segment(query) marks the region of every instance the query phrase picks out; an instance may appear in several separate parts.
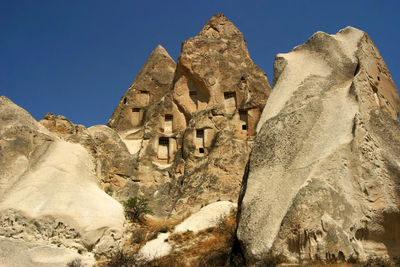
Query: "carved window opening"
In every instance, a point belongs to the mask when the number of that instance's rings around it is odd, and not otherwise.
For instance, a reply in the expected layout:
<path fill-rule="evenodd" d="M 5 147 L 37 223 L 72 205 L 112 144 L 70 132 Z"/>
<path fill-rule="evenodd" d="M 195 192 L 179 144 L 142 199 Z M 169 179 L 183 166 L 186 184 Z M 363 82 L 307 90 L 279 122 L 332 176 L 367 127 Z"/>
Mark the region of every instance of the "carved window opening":
<path fill-rule="evenodd" d="M 139 98 L 140 104 L 144 105 L 148 105 L 150 101 L 150 95 L 148 91 L 144 90 L 140 90 L 139 93 Z"/>
<path fill-rule="evenodd" d="M 142 113 L 140 108 L 132 108 L 132 110 L 131 121 L 133 126 L 139 126 L 141 123 L 142 116 L 141 112 Z"/>
<path fill-rule="evenodd" d="M 126 96 L 123 100 L 123 103 L 126 104 L 127 104 L 127 100 Z"/>
<path fill-rule="evenodd" d="M 225 109 L 226 107 L 227 111 L 231 111 L 235 109 L 236 109 L 236 96 L 235 92 L 224 92 L 224 99 Z"/>
<path fill-rule="evenodd" d="M 242 130 L 247 131 L 248 127 L 248 114 L 247 110 L 240 110 L 239 112 L 239 116 L 242 129 Z"/>
<path fill-rule="evenodd" d="M 169 158 L 169 138 L 161 137 L 159 138 L 158 153 L 158 159 L 164 161 L 168 162 Z"/>
<path fill-rule="evenodd" d="M 165 115 L 164 128 L 164 132 L 168 133 L 172 133 L 173 131 L 173 115 L 169 114 L 167 114 Z"/>
<path fill-rule="evenodd" d="M 204 130 L 200 129 L 199 129 L 197 130 L 196 131 L 196 137 L 199 138 L 204 138 Z"/>
<path fill-rule="evenodd" d="M 204 144 L 205 143 L 204 136 L 204 130 L 202 129 L 197 129 L 196 132 L 196 137 L 195 141 L 196 143 L 196 147 L 198 151 L 200 154 L 204 154 L 205 153 Z"/>

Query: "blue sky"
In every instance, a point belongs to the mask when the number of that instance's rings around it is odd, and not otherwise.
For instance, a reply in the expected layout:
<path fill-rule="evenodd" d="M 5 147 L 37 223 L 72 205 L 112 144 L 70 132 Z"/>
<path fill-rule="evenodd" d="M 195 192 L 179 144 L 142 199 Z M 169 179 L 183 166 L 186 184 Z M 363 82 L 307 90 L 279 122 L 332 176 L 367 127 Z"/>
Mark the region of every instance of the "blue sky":
<path fill-rule="evenodd" d="M 399 51 L 400 35 L 400 1 L 366 0 L 348 1 L 297 1 L 293 0 L 257 1 L 213 0 L 191 1 L 129 1 L 115 0 L 111 1 L 95 0 L 91 1 L 63 0 L 0 0 L 0 95 L 5 95 L 32 114 L 38 121 L 48 112 L 63 115 L 75 123 L 90 126 L 98 124 L 106 124 L 114 109 L 153 49 L 159 44 L 163 45 L 174 59 L 178 58 L 182 41 L 196 35 L 212 15 L 221 11 L 235 24 L 244 35 L 252 58 L 267 74 L 272 83 L 274 58 L 277 53 L 289 52 L 294 46 L 304 43 L 314 32 L 320 30 L 332 34 L 349 25 L 362 29 L 370 35 L 390 69 L 395 83 L 400 87 L 400 55 Z"/>

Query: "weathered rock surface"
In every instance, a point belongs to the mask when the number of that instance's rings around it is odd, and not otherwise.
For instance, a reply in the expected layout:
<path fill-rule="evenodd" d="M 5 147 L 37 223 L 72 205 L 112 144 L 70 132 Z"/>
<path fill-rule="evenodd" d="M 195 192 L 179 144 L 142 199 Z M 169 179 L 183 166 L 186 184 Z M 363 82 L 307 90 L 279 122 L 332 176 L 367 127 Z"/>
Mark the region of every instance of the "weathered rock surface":
<path fill-rule="evenodd" d="M 169 90 L 173 79 L 176 66 L 174 61 L 163 47 L 159 44 L 154 50 L 137 76 L 132 84 L 123 96 L 108 123 L 108 126 L 120 132 L 140 128 L 144 119 L 146 121 L 146 111 L 149 104 L 158 102 Z M 132 137 L 130 133 L 126 133 L 128 140 L 133 138 Z"/>
<path fill-rule="evenodd" d="M 274 67 L 274 89 L 262 114 L 255 143 L 244 179 L 243 197 L 240 203 L 239 223 L 237 235 L 249 265 L 259 261 L 267 252 L 282 253 L 294 262 L 313 259 L 334 259 L 347 260 L 351 257 L 362 260 L 370 256 L 400 256 L 400 126 L 398 121 L 399 101 L 397 89 L 385 64 L 378 51 L 366 33 L 348 26 L 335 35 L 317 32 L 304 44 L 293 49 L 289 54 L 277 54 Z"/>
<path fill-rule="evenodd" d="M 46 114 L 44 118 L 39 122 L 53 133 L 62 139 L 68 142 L 80 144 L 87 149 L 96 162 L 96 173 L 101 187 L 108 193 L 117 197 L 121 195 L 125 195 L 126 191 L 121 191 L 117 194 L 113 194 L 130 182 L 128 178 L 133 176 L 135 167 L 137 166 L 137 156 L 130 153 L 126 143 L 116 131 L 104 125 L 99 125 L 93 126 L 87 129 L 82 125 L 75 125 L 62 115 Z"/>
<path fill-rule="evenodd" d="M 82 145 L 63 140 L 36 121 L 24 110 L 2 96 L 0 100 L 0 151 L 1 155 L 0 176 L 0 236 L 4 237 L 0 242 L 13 242 L 14 238 L 26 242 L 27 246 L 50 246 L 47 251 L 52 251 L 51 247 L 60 247 L 70 254 L 79 251 L 84 254 L 89 254 L 92 250 L 99 254 L 106 253 L 116 247 L 118 241 L 121 237 L 123 229 L 124 217 L 122 206 L 98 187 L 99 179 L 96 175 L 96 161 Z M 68 134 L 70 128 L 69 123 L 65 123 L 68 127 L 63 127 L 62 134 Z"/>
<path fill-rule="evenodd" d="M 223 14 L 217 14 L 210 19 L 197 36 L 184 42 L 175 72 L 172 71 L 172 63 L 156 63 L 167 59 L 166 51 L 162 50 L 163 57 L 153 57 L 160 50 L 155 50 L 122 100 L 109 122 L 109 126 L 118 131 L 132 153 L 139 153 L 139 162 L 134 176 L 138 190 L 136 193 L 148 197 L 157 216 L 181 215 L 190 211 L 196 211 L 205 205 L 220 200 L 236 201 L 239 191 L 244 168 L 252 145 L 257 123 L 270 92 L 270 87 L 265 73 L 254 64 L 249 55 L 243 35 Z M 159 89 L 157 83 L 144 83 L 149 79 L 154 80 L 155 73 L 149 69 L 149 65 L 164 66 L 164 71 L 175 75 L 169 81 L 171 85 Z M 128 105 L 132 111 L 134 123 L 129 124 L 119 119 L 121 106 Z M 142 93 L 147 91 L 147 97 Z M 157 91 L 159 95 L 152 93 Z"/>

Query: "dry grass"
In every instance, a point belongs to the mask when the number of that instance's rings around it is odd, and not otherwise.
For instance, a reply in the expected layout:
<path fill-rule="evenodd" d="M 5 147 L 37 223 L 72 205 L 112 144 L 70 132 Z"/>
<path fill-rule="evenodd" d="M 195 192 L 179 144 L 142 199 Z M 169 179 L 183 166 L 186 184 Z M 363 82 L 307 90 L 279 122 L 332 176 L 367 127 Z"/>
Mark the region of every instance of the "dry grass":
<path fill-rule="evenodd" d="M 350 263 L 342 262 L 344 263 L 313 263 L 307 264 L 304 266 L 311 267 L 327 267 L 325 266 L 332 267 L 353 267 L 358 266 L 358 265 Z"/>
<path fill-rule="evenodd" d="M 154 260 L 145 266 L 169 266 L 173 267 L 178 266 L 225 266 L 231 252 L 236 224 L 236 214 L 233 212 L 223 220 L 216 226 L 199 232 L 195 234 L 189 231 L 182 233 L 178 233 L 174 234 L 169 237 L 170 243 L 173 247 L 173 253 L 165 257 Z"/>

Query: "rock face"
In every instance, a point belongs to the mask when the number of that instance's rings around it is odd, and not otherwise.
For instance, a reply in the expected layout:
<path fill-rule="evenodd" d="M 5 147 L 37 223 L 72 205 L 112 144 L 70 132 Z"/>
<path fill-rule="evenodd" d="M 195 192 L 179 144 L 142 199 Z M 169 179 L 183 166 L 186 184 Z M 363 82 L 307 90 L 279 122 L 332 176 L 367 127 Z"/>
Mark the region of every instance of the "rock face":
<path fill-rule="evenodd" d="M 65 141 L 36 121 L 24 110 L 13 103 L 5 97 L 0 97 L 0 187 L 0 247 L 7 247 L 9 253 L 4 254 L 0 253 L 0 264 L 11 255 L 23 255 L 23 261 L 17 264 L 26 266 L 38 264 L 45 266 L 64 265 L 74 257 L 93 261 L 93 255 L 91 251 L 100 255 L 116 248 L 123 231 L 124 217 L 122 206 L 98 187 L 98 183 L 101 179 L 96 175 L 96 162 L 91 154 L 80 144 Z M 83 136 L 86 130 L 72 124 L 64 118 L 60 117 L 59 127 L 53 127 L 54 131 L 66 136 L 80 132 Z M 25 248 L 30 248 L 28 253 Z"/>
<path fill-rule="evenodd" d="M 245 175 L 237 235 L 248 263 L 253 264 L 262 259 L 267 252 L 282 253 L 294 262 L 313 259 L 334 259 L 347 260 L 351 258 L 363 260 L 370 256 L 400 256 L 400 126 L 398 121 L 399 101 L 397 89 L 381 56 L 367 34 L 349 26 L 333 36 L 318 31 L 304 44 L 293 49 L 289 54 L 277 54 L 274 66 L 274 88 L 257 127 L 258 132 Z"/>
<path fill-rule="evenodd" d="M 128 90 L 121 99 L 120 102 L 115 110 L 108 123 L 108 126 L 120 132 L 127 130 L 138 129 L 147 119 L 147 109 L 150 103 L 157 102 L 169 91 L 174 75 L 176 64 L 164 48 L 160 44 L 154 50 Z M 131 132 L 126 133 L 128 140 L 133 138 Z"/>
<path fill-rule="evenodd" d="M 109 122 L 109 126 L 117 131 L 122 137 L 132 154 L 138 153 L 138 166 L 133 176 L 137 190 L 135 194 L 145 195 L 150 200 L 153 208 L 158 216 L 177 215 L 197 210 L 202 206 L 220 200 L 236 201 L 239 191 L 244 168 L 252 145 L 257 123 L 271 90 L 265 73 L 254 64 L 249 55 L 243 35 L 223 14 L 217 14 L 210 19 L 197 36 L 184 42 L 180 56 L 174 73 L 174 64 L 165 51 L 158 48 L 154 51 L 128 91 L 124 96 Z M 159 80 L 159 73 L 163 73 L 163 82 L 147 82 Z M 149 68 L 154 65 L 160 67 Z"/>

